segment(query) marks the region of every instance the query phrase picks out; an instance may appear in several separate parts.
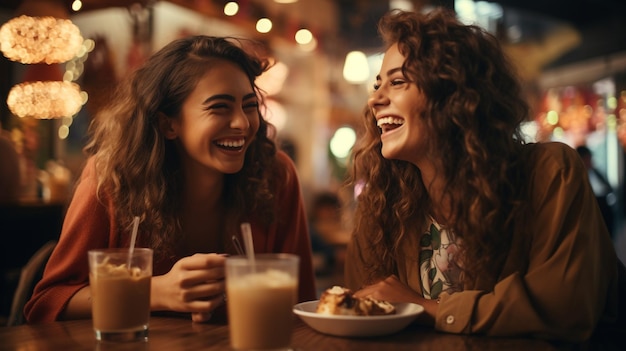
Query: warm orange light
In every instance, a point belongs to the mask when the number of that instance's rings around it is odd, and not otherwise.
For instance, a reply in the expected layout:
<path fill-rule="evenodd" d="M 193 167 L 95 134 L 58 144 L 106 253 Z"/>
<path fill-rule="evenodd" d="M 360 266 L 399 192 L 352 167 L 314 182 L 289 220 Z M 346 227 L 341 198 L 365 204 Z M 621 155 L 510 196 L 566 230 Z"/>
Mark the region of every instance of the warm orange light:
<path fill-rule="evenodd" d="M 8 59 L 26 64 L 41 63 L 53 64 L 66 62 L 73 58 L 79 50 L 83 41 L 80 31 L 70 20 L 57 18 L 48 16 L 44 17 L 32 17 L 23 15 L 7 21 L 0 29 L 0 49 Z"/>

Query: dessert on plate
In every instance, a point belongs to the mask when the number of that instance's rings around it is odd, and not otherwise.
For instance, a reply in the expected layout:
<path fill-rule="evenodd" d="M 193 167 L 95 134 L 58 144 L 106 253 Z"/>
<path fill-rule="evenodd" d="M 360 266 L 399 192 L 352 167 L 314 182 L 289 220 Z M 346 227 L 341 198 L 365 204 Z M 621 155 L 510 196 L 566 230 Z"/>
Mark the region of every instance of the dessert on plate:
<path fill-rule="evenodd" d="M 353 296 L 353 292 L 349 289 L 339 286 L 334 286 L 323 292 L 318 303 L 316 311 L 317 313 L 329 315 L 342 315 L 365 316 L 390 315 L 396 313 L 394 305 L 386 301 L 378 300 L 371 297 L 359 298 Z"/>

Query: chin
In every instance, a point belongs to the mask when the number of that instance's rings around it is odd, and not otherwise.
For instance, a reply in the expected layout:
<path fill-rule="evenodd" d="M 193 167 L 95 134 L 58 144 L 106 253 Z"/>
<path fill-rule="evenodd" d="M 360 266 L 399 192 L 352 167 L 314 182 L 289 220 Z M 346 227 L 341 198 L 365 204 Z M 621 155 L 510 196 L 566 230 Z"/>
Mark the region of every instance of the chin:
<path fill-rule="evenodd" d="M 386 149 L 383 145 L 383 148 L 381 149 L 381 153 L 384 158 L 389 159 L 395 159 L 396 153 L 393 152 L 393 150 Z"/>
<path fill-rule="evenodd" d="M 220 167 L 221 172 L 225 174 L 234 174 L 239 172 L 243 169 L 244 163 L 242 160 L 241 162 L 225 164 L 222 164 L 222 167 Z"/>
<path fill-rule="evenodd" d="M 239 172 L 243 169 L 242 165 L 241 167 L 228 167 L 221 169 L 221 172 L 225 174 L 235 174 Z"/>

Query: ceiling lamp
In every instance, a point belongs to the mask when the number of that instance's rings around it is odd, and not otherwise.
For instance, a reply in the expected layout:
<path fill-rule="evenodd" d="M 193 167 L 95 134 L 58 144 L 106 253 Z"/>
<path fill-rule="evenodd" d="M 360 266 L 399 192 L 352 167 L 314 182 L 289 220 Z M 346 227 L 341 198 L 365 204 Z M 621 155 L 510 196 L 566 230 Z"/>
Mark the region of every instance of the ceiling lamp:
<path fill-rule="evenodd" d="M 0 27 L 0 49 L 9 60 L 31 65 L 29 80 L 14 86 L 9 92 L 7 99 L 7 104 L 11 112 L 15 115 L 22 118 L 27 117 L 42 119 L 69 117 L 77 113 L 83 105 L 83 98 L 79 86 L 75 83 L 61 80 L 55 77 L 53 65 L 67 62 L 76 56 L 83 44 L 83 38 L 78 27 L 71 22 L 64 4 L 59 0 L 24 0 L 17 11 L 20 15 L 13 18 Z"/>
<path fill-rule="evenodd" d="M 329 144 L 330 150 L 334 157 L 343 164 L 345 164 L 350 153 L 356 141 L 356 133 L 353 128 L 348 126 L 344 126 L 337 129 L 333 135 L 331 139 Z"/>
<path fill-rule="evenodd" d="M 77 113 L 80 109 L 82 105 L 82 98 L 79 86 L 75 83 L 63 81 L 38 81 L 36 82 L 27 82 L 15 85 L 9 92 L 7 99 L 7 103 L 12 113 L 21 118 L 28 117 L 43 119 L 48 119 L 71 116 Z"/>
<path fill-rule="evenodd" d="M 368 61 L 366 55 L 361 51 L 352 51 L 347 54 L 344 64 L 343 71 L 343 76 L 345 80 L 351 83 L 359 84 L 367 81 L 369 77 L 369 70 L 370 72 Z"/>
<path fill-rule="evenodd" d="M 80 31 L 70 20 L 47 16 L 43 17 L 32 17 L 23 15 L 6 22 L 0 29 L 0 49 L 8 59 L 26 64 L 41 63 L 53 64 L 66 62 L 73 58 L 79 50 L 83 41 Z"/>

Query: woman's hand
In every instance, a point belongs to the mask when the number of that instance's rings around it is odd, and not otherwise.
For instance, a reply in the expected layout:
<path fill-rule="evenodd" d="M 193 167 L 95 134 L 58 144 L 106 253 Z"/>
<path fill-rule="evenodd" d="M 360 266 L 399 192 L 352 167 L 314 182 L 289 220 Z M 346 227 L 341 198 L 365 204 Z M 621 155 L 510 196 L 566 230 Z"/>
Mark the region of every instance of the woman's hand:
<path fill-rule="evenodd" d="M 417 320 L 422 324 L 434 326 L 434 322 L 438 308 L 438 301 L 426 299 L 406 285 L 401 282 L 394 274 L 385 279 L 371 285 L 362 288 L 354 293 L 354 296 L 361 298 L 369 296 L 379 300 L 383 300 L 394 303 L 406 302 L 420 304 L 425 308 L 424 313 Z"/>
<path fill-rule="evenodd" d="M 183 258 L 176 262 L 170 271 L 164 275 L 153 277 L 151 291 L 151 310 L 166 310 L 180 312 L 192 312 L 192 321 L 201 322 L 209 320 L 213 310 L 225 303 L 225 272 L 224 268 L 226 255 L 214 254 L 196 254 Z"/>
<path fill-rule="evenodd" d="M 404 302 L 421 303 L 424 298 L 404 284 L 394 275 L 392 275 L 383 280 L 368 286 L 362 288 L 354 293 L 355 297 L 363 298 L 369 296 L 376 299 L 391 302 Z"/>

